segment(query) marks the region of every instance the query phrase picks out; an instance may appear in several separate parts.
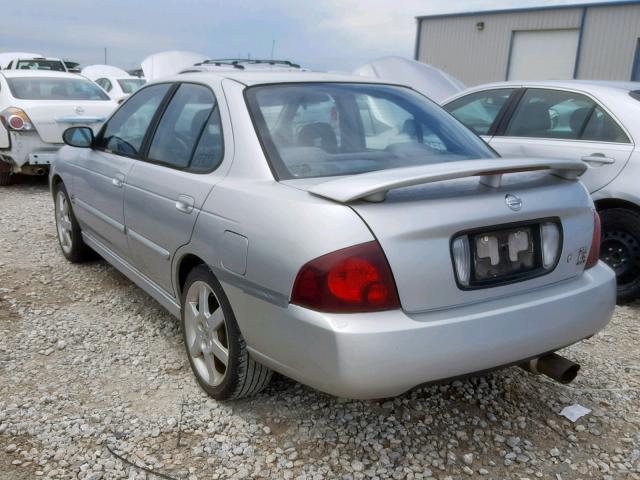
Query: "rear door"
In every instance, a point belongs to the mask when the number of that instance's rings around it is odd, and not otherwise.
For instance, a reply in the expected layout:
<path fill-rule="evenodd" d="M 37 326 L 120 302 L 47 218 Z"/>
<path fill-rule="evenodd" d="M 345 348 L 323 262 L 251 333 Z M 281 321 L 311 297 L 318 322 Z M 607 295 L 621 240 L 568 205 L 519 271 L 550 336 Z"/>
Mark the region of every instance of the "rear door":
<path fill-rule="evenodd" d="M 581 92 L 542 88 L 530 88 L 525 91 L 512 115 L 501 124 L 500 128 L 490 140 L 490 145 L 503 156 L 516 157 L 540 157 L 564 159 L 576 159 L 584 161 L 590 168 L 580 177 L 591 193 L 597 191 L 615 178 L 629 159 L 634 147 L 632 141 L 619 122 L 600 104 L 593 98 Z"/>
<path fill-rule="evenodd" d="M 486 141 L 490 141 L 499 123 L 507 110 L 509 105 L 518 92 L 517 87 L 511 87 L 507 88 L 499 88 L 474 92 L 454 100 L 443 107 L 463 124 L 472 130 Z"/>
<path fill-rule="evenodd" d="M 174 254 L 180 246 L 188 243 L 199 212 L 212 187 L 220 178 L 213 173 L 222 161 L 224 151 L 220 113 L 214 92 L 209 87 L 197 84 L 184 83 L 179 85 L 158 123 L 146 149 L 144 161 L 136 161 L 126 181 L 125 196 L 125 215 L 129 244 L 136 266 L 153 281 L 168 292 L 172 292 L 171 265 Z"/>
<path fill-rule="evenodd" d="M 88 150 L 75 161 L 74 166 L 72 201 L 76 207 L 75 212 L 82 224 L 111 250 L 126 259 L 130 256 L 125 229 L 123 204 L 124 194 L 124 184 L 135 158 L 139 157 L 145 136 L 158 109 L 170 88 L 171 84 L 159 84 L 143 89 L 112 116 L 96 140 L 95 148 Z"/>

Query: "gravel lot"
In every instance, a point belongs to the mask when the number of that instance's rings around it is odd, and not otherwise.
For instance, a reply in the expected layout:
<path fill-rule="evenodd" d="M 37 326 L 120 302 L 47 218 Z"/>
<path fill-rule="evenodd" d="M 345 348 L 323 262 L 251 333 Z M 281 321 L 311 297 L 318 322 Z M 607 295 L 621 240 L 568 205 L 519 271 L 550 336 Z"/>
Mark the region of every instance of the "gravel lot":
<path fill-rule="evenodd" d="M 513 368 L 476 378 L 417 389 L 397 398 L 377 401 L 352 401 L 328 396 L 279 376 L 265 392 L 255 398 L 223 404 L 210 399 L 197 388 L 186 359 L 177 321 L 137 287 L 102 260 L 76 266 L 66 262 L 58 248 L 53 220 L 52 202 L 45 182 L 37 179 L 0 189 L 0 432 L 0 479 L 63 478 L 97 479 L 154 478 L 114 457 L 108 448 L 135 463 L 177 479 L 258 478 L 449 478 L 640 479 L 640 303 L 618 308 L 610 326 L 596 337 L 563 351 L 566 356 L 582 364 L 583 370 L 574 384 L 566 387 Z M 593 411 L 573 424 L 558 414 L 562 408 L 577 402 Z"/>

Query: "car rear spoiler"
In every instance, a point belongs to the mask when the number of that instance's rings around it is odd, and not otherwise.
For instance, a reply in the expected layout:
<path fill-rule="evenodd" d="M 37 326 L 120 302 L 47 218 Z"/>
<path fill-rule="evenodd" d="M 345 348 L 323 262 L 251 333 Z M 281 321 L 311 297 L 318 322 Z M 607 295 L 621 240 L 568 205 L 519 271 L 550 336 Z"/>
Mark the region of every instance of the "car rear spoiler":
<path fill-rule="evenodd" d="M 570 160 L 503 158 L 482 160 L 468 160 L 382 170 L 348 176 L 320 183 L 310 188 L 309 193 L 343 203 L 347 203 L 359 200 L 374 202 L 384 201 L 388 191 L 399 188 L 475 176 L 480 177 L 480 183 L 489 187 L 499 188 L 503 174 L 545 170 L 549 170 L 551 174 L 565 179 L 574 180 L 587 169 L 586 163 L 576 160 Z"/>

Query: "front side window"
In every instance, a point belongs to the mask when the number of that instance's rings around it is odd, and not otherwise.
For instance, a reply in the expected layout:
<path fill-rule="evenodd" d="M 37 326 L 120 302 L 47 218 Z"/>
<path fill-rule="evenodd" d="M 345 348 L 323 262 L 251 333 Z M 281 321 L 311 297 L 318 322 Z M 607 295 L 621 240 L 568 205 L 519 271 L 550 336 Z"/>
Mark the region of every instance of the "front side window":
<path fill-rule="evenodd" d="M 110 100 L 109 96 L 107 95 L 91 81 L 80 78 L 31 77 L 10 77 L 6 79 L 12 94 L 14 98 L 29 100 L 97 100 L 99 101 Z"/>
<path fill-rule="evenodd" d="M 488 135 L 491 128 L 499 113 L 506 104 L 515 89 L 497 89 L 493 90 L 473 93 L 455 100 L 443 107 L 465 125 L 479 135 Z"/>
<path fill-rule="evenodd" d="M 272 167 L 280 179 L 317 177 L 354 174 L 400 167 L 421 165 L 461 160 L 496 157 L 486 144 L 431 101 L 407 88 L 383 85 L 324 83 L 304 83 L 250 87 L 246 91 L 246 98 L 258 135 L 261 139 Z"/>
<path fill-rule="evenodd" d="M 150 146 L 148 156 L 150 160 L 183 169 L 188 167 L 196 144 L 201 135 L 216 102 L 214 95 L 210 89 L 201 85 L 187 84 L 182 84 L 172 98 L 159 123 Z"/>
<path fill-rule="evenodd" d="M 97 147 L 119 155 L 134 156 L 138 155 L 147 131 L 159 106 L 170 88 L 172 84 L 157 84 L 144 89 L 138 92 L 121 106 L 112 116 L 103 129 L 102 133 L 97 140 Z"/>
<path fill-rule="evenodd" d="M 133 78 L 131 79 L 117 79 L 118 83 L 125 94 L 132 94 L 140 88 L 146 84 L 146 80 L 138 78 Z"/>
<path fill-rule="evenodd" d="M 581 140 L 602 141 L 624 143 L 628 143 L 629 139 L 616 122 L 600 107 L 590 98 L 582 94 L 565 91 L 546 89 L 528 89 L 523 96 L 503 135 L 507 136 L 541 138 L 550 139 Z"/>

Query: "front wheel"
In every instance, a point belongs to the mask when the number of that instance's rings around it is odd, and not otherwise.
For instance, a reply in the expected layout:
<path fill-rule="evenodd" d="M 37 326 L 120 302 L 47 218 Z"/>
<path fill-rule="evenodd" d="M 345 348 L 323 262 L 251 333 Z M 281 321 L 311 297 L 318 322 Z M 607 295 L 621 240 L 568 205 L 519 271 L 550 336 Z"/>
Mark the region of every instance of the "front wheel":
<path fill-rule="evenodd" d="M 251 358 L 234 316 L 231 306 L 221 286 L 209 268 L 201 264 L 189 273 L 183 290 L 182 301 L 182 323 L 183 337 L 189 361 L 198 383 L 205 392 L 217 400 L 237 399 L 255 394 L 267 386 L 272 375 L 272 371 Z"/>
<path fill-rule="evenodd" d="M 622 208 L 614 208 L 601 211 L 602 233 L 600 258 L 615 271 L 617 279 L 617 298 L 619 303 L 625 303 L 640 297 L 640 213 L 633 210 Z"/>
<path fill-rule="evenodd" d="M 70 261 L 74 263 L 82 262 L 91 256 L 91 252 L 89 248 L 83 241 L 80 227 L 73 212 L 68 194 L 63 184 L 59 182 L 54 188 L 55 216 L 57 235 L 61 249 L 65 257 Z"/>

